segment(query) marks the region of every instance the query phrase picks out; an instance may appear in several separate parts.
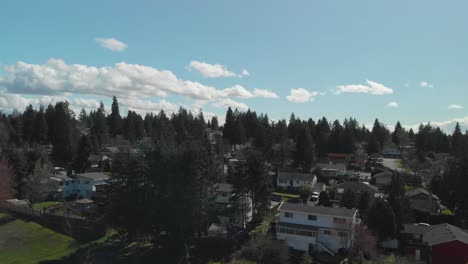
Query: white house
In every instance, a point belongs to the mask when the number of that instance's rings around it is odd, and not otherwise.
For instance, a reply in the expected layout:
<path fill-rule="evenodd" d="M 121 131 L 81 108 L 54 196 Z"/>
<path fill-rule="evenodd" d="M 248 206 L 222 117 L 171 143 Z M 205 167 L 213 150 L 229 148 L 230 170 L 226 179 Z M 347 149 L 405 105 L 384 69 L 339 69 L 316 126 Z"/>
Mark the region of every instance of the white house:
<path fill-rule="evenodd" d="M 232 185 L 225 183 L 218 183 L 214 185 L 215 193 L 215 205 L 217 213 L 217 217 L 221 225 L 225 226 L 230 225 L 238 226 L 244 228 L 246 227 L 246 224 L 252 220 L 253 211 L 252 210 L 252 201 L 250 197 L 246 196 L 241 197 L 238 199 L 239 203 L 235 209 L 232 200 L 236 195 L 233 191 Z"/>
<path fill-rule="evenodd" d="M 347 171 L 346 164 L 342 163 L 318 163 L 315 168 L 319 168 L 321 171 L 323 176 L 328 178 L 345 177 L 347 176 Z"/>
<path fill-rule="evenodd" d="M 298 204 L 282 203 L 279 209 L 279 221 L 276 227 L 276 235 L 278 240 L 285 241 L 287 245 L 297 250 L 305 251 L 326 252 L 332 255 L 337 254 L 341 248 L 350 249 L 353 243 L 355 226 L 361 223 L 357 215 L 358 209 L 352 209 L 317 206 L 311 206 Z"/>
<path fill-rule="evenodd" d="M 292 188 L 297 189 L 306 186 L 312 189 L 317 181 L 317 179 L 315 175 L 309 173 L 287 172 L 278 172 L 277 183 L 278 187 L 287 189 L 288 188 Z"/>

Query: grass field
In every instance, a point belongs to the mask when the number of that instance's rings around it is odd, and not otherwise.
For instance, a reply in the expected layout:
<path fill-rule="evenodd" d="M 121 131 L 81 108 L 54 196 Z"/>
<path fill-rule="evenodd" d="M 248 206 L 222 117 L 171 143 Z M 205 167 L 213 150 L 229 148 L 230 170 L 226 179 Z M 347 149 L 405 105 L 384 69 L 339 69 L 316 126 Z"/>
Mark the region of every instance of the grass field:
<path fill-rule="evenodd" d="M 51 201 L 46 201 L 48 202 L 34 203 L 32 207 L 36 209 L 43 209 L 51 207 L 56 205 L 61 204 L 61 202 Z"/>
<path fill-rule="evenodd" d="M 79 245 L 74 239 L 45 228 L 33 222 L 27 222 L 20 220 L 15 220 L 0 226 L 0 263 L 4 264 L 15 263 L 37 263 L 46 260 L 52 260 L 59 259 L 72 253 L 78 249 Z"/>
<path fill-rule="evenodd" d="M 288 198 L 300 198 L 300 195 L 293 194 L 283 193 L 277 192 L 273 192 L 273 195 L 276 195 Z"/>

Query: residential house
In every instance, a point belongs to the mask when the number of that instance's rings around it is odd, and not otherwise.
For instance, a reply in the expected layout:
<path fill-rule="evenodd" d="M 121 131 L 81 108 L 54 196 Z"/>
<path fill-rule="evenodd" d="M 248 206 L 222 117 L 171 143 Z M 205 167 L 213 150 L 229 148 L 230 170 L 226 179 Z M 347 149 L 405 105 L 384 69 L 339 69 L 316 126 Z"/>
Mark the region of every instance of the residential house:
<path fill-rule="evenodd" d="M 307 187 L 311 189 L 312 190 L 314 186 L 317 181 L 317 177 L 313 174 L 309 173 L 289 172 L 278 172 L 277 179 L 277 187 L 284 189 L 290 189 L 297 190 L 303 187 Z"/>
<path fill-rule="evenodd" d="M 352 191 L 355 195 L 357 200 L 362 193 L 367 192 L 368 192 L 370 196 L 370 200 L 373 200 L 375 198 L 384 196 L 383 195 L 383 193 L 379 192 L 378 188 L 369 184 L 363 183 L 364 182 L 347 181 L 349 182 L 345 182 L 335 185 L 334 190 L 335 196 L 335 200 L 339 200 L 341 201 L 343 195 L 347 190 Z"/>
<path fill-rule="evenodd" d="M 245 228 L 247 223 L 251 221 L 253 213 L 252 208 L 252 201 L 250 197 L 244 196 L 238 199 L 239 203 L 236 207 L 233 203 L 233 199 L 236 198 L 231 184 L 223 183 L 217 183 L 213 186 L 215 191 L 215 206 L 217 214 L 217 217 L 221 225 L 231 225 L 240 227 Z"/>
<path fill-rule="evenodd" d="M 433 263 L 437 264 L 442 263 L 468 263 L 468 235 L 464 230 L 449 224 L 445 223 L 432 226 L 425 224 L 405 224 L 403 229 L 400 233 L 400 243 L 402 246 L 403 251 L 406 256 L 414 258 L 415 261 L 424 260 L 429 263 Z"/>
<path fill-rule="evenodd" d="M 323 176 L 327 178 L 345 178 L 348 176 L 347 171 L 346 164 L 342 163 L 335 163 L 337 164 L 331 163 L 317 163 L 316 168 L 320 169 Z"/>
<path fill-rule="evenodd" d="M 401 156 L 401 152 L 397 148 L 391 147 L 383 150 L 382 153 L 383 157 L 388 158 L 400 158 Z"/>
<path fill-rule="evenodd" d="M 332 255 L 336 254 L 342 249 L 348 250 L 352 247 L 354 236 L 354 229 L 360 222 L 357 209 L 352 209 L 317 206 L 311 206 L 298 204 L 282 203 L 279 208 L 279 221 L 276 227 L 276 236 L 278 240 L 283 241 L 289 246 L 297 250 L 319 252 L 327 252 Z"/>
<path fill-rule="evenodd" d="M 409 191 L 405 192 L 405 196 L 409 199 L 411 209 L 421 212 L 428 213 L 438 213 L 440 206 L 440 199 L 435 195 L 423 188 L 419 187 Z"/>
<path fill-rule="evenodd" d="M 319 193 L 326 190 L 326 186 L 325 183 L 321 182 L 316 182 L 312 190 L 313 193 Z"/>
<path fill-rule="evenodd" d="M 90 198 L 94 197 L 96 191 L 96 187 L 100 185 L 107 185 L 109 177 L 108 175 L 100 172 L 87 172 L 89 173 L 73 174 L 68 176 L 61 174 L 56 174 L 50 178 L 58 183 L 58 198 L 63 199 L 73 196 L 77 196 L 83 198 Z"/>
<path fill-rule="evenodd" d="M 327 156 L 332 163 L 345 163 L 349 162 L 351 157 L 352 157 L 352 154 L 346 153 L 328 153 L 328 155 Z"/>
<path fill-rule="evenodd" d="M 468 263 L 468 233 L 465 231 L 455 226 L 448 224 L 442 224 L 440 227 L 430 231 L 423 236 L 423 242 L 429 246 L 429 262 L 435 264 L 451 263 L 454 264 L 462 264 Z"/>
<path fill-rule="evenodd" d="M 375 185 L 380 189 L 382 189 L 387 186 L 391 184 L 392 179 L 393 175 L 391 172 L 387 171 L 379 173 L 375 175 L 374 174 L 375 181 Z"/>

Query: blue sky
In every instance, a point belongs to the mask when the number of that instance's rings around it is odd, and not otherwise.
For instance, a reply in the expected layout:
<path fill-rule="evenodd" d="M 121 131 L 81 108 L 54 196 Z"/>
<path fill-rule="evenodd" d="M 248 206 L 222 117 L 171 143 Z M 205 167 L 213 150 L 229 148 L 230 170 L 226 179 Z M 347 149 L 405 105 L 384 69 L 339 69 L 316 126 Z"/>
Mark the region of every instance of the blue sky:
<path fill-rule="evenodd" d="M 163 109 L 170 112 L 181 105 L 195 112 L 202 108 L 206 115 L 224 115 L 226 105 L 267 113 L 273 119 L 288 118 L 292 111 L 301 117 L 341 119 L 352 116 L 362 123 L 371 124 L 376 117 L 391 126 L 398 120 L 407 125 L 429 122 L 451 129 L 454 119 L 468 127 L 468 72 L 468 15 L 468 1 L 223 1 L 10 1 L 3 3 L 0 12 L 0 108 L 6 111 L 16 108 L 22 110 L 27 103 L 39 104 L 67 98 L 74 109 L 93 108 L 100 99 L 108 105 L 113 94 L 121 100 L 122 112 L 132 109 L 141 113 Z"/>

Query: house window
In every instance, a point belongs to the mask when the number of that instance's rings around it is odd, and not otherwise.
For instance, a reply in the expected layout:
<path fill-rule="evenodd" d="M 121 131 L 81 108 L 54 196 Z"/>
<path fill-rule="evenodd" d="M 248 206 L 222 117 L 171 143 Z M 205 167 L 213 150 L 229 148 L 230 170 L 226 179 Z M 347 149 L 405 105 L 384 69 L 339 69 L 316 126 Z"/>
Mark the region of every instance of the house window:
<path fill-rule="evenodd" d="M 338 235 L 341 237 L 347 237 L 348 235 L 348 233 L 346 232 L 338 232 Z"/>
<path fill-rule="evenodd" d="M 346 223 L 346 219 L 342 218 L 333 218 L 333 222 L 337 224 L 344 224 Z"/>
<path fill-rule="evenodd" d="M 317 216 L 315 215 L 308 215 L 308 220 L 315 221 L 317 220 Z"/>
<path fill-rule="evenodd" d="M 80 181 L 78 179 L 77 183 L 80 184 Z"/>
<path fill-rule="evenodd" d="M 286 213 L 285 211 L 284 216 L 288 218 L 293 218 L 293 213 L 287 212 Z"/>
<path fill-rule="evenodd" d="M 331 231 L 329 230 L 324 230 L 324 234 L 327 235 L 331 235 Z"/>
<path fill-rule="evenodd" d="M 85 181 L 85 184 L 90 184 L 90 181 Z"/>
<path fill-rule="evenodd" d="M 63 182 L 59 182 L 59 185 L 62 186 L 63 186 Z"/>
<path fill-rule="evenodd" d="M 70 182 L 73 184 L 76 182 L 72 181 Z"/>
<path fill-rule="evenodd" d="M 227 197 L 227 194 L 225 193 L 221 193 L 222 198 L 223 197 Z"/>
<path fill-rule="evenodd" d="M 286 180 L 279 180 L 279 183 L 283 184 L 287 184 L 289 182 Z"/>
<path fill-rule="evenodd" d="M 65 185 L 68 186 L 69 184 L 69 182 L 65 182 Z"/>

